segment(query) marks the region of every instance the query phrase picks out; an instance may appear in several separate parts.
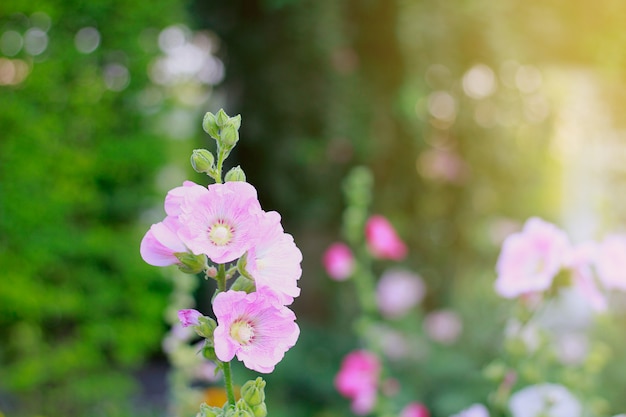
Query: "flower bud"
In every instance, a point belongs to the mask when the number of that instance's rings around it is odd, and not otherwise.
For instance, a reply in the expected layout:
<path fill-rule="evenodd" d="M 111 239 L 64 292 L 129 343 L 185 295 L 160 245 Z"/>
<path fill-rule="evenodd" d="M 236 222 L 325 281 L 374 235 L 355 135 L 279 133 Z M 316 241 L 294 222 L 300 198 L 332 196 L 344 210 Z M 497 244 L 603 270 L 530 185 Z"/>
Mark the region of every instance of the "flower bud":
<path fill-rule="evenodd" d="M 219 137 L 219 129 L 215 115 L 207 111 L 203 119 L 203 129 L 213 138 L 217 140 Z"/>
<path fill-rule="evenodd" d="M 192 274 L 196 274 L 202 272 L 207 266 L 207 259 L 205 255 L 196 255 L 190 252 L 177 252 L 173 255 L 179 260 L 178 269 L 184 273 Z"/>
<path fill-rule="evenodd" d="M 221 148 L 229 150 L 235 146 L 239 139 L 239 135 L 238 131 L 233 124 L 228 124 L 220 130 L 219 138 L 218 142 Z"/>
<path fill-rule="evenodd" d="M 208 339 L 207 339 L 204 346 L 203 347 L 201 352 L 202 352 L 203 357 L 214 362 L 218 363 L 218 359 L 215 352 L 215 348 L 212 345 L 212 343 L 208 343 Z"/>
<path fill-rule="evenodd" d="M 193 150 L 191 158 L 191 164 L 194 170 L 199 173 L 212 173 L 215 169 L 214 162 L 214 158 L 213 154 L 209 151 L 205 149 L 197 149 Z"/>
<path fill-rule="evenodd" d="M 254 417 L 266 417 L 267 415 L 267 408 L 265 403 L 262 403 L 258 405 L 251 408 L 254 415 Z"/>
<path fill-rule="evenodd" d="M 245 182 L 246 181 L 246 177 L 244 171 L 239 167 L 241 166 L 237 166 L 232 168 L 227 172 L 225 176 L 225 180 L 226 182 L 233 181 Z"/>
<path fill-rule="evenodd" d="M 221 128 L 225 127 L 228 123 L 230 121 L 230 117 L 227 115 L 223 109 L 220 109 L 216 115 L 216 122 L 218 127 Z"/>
<path fill-rule="evenodd" d="M 201 316 L 198 320 L 198 324 L 193 328 L 199 336 L 212 340 L 214 331 L 217 326 L 217 324 L 215 320 L 209 317 L 205 316 Z"/>
<path fill-rule="evenodd" d="M 246 403 L 252 407 L 256 406 L 264 402 L 265 398 L 264 390 L 266 383 L 261 377 L 257 377 L 254 381 L 251 380 L 246 382 L 241 388 L 241 397 Z"/>
<path fill-rule="evenodd" d="M 218 417 L 223 416 L 224 412 L 222 408 L 215 407 L 209 406 L 205 403 L 201 403 L 200 409 L 199 413 L 197 413 L 196 417 Z"/>

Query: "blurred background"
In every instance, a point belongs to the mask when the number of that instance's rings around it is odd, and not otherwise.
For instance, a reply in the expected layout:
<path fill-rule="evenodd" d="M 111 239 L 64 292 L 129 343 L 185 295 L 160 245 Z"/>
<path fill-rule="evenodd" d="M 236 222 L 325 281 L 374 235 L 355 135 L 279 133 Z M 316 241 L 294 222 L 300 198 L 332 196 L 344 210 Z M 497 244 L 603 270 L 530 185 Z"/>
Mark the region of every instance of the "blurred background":
<path fill-rule="evenodd" d="M 502 239 L 533 215 L 560 224 L 576 242 L 623 230 L 626 220 L 625 142 L 626 3 L 620 1 L 426 0 L 158 0 L 133 2 L 118 0 L 5 0 L 0 3 L 0 412 L 8 416 L 165 416 L 168 364 L 160 344 L 169 327 L 163 317 L 172 292 L 172 271 L 146 265 L 139 256 L 139 243 L 149 225 L 162 219 L 164 194 L 187 178 L 203 184 L 207 180 L 192 171 L 188 159 L 193 148 L 213 146 L 201 127 L 203 114 L 223 107 L 229 115 L 242 114 L 241 139 L 228 165 L 241 165 L 259 193 L 263 209 L 281 212 L 285 230 L 293 235 L 304 255 L 301 296 L 294 305 L 302 331 L 300 340 L 268 379 L 271 416 L 336 416 L 348 414 L 348 402 L 337 395 L 331 383 L 342 356 L 356 345 L 346 328 L 356 312 L 349 288 L 328 280 L 319 261 L 327 245 L 340 238 L 343 177 L 356 165 L 370 166 L 375 178 L 374 212 L 387 215 L 411 250 L 404 266 L 418 272 L 428 287 L 423 312 L 453 309 L 466 324 L 455 349 L 446 346 L 416 368 L 404 369 L 415 397 L 443 416 L 485 396 L 491 387 L 480 382 L 480 370 L 500 348 L 502 306 L 493 293 L 494 266 Z M 421 318 L 407 324 L 421 329 Z"/>

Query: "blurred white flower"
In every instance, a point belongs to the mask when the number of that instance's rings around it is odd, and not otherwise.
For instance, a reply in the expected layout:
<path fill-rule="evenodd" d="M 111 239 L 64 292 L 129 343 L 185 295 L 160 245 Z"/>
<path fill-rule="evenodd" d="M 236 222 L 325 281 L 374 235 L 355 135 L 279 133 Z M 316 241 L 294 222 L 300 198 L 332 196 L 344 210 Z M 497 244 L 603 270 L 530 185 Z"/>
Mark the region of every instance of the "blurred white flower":
<path fill-rule="evenodd" d="M 474 404 L 469 407 L 456 414 L 455 414 L 450 417 L 489 417 L 489 413 L 487 409 L 484 405 L 480 404 Z"/>
<path fill-rule="evenodd" d="M 563 386 L 556 384 L 545 383 L 530 386 L 518 391 L 511 396 L 509 403 L 509 407 L 513 417 L 581 417 L 582 413 L 582 407 L 579 401 Z"/>

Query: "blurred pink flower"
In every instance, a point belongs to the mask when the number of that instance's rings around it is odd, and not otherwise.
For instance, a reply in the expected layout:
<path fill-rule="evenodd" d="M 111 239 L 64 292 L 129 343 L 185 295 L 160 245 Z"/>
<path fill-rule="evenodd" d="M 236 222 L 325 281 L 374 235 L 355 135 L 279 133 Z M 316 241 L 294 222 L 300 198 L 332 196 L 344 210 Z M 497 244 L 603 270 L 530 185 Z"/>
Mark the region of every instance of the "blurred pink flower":
<path fill-rule="evenodd" d="M 379 215 L 375 215 L 370 217 L 366 223 L 365 230 L 365 234 L 368 247 L 373 256 L 383 259 L 400 260 L 406 256 L 407 252 L 407 248 L 403 241 L 398 236 L 395 230 L 389 221 L 384 217 Z"/>
<path fill-rule="evenodd" d="M 427 408 L 423 404 L 414 402 L 407 404 L 401 412 L 399 417 L 430 417 L 430 414 Z"/>
<path fill-rule="evenodd" d="M 473 405 L 450 417 L 489 417 L 489 413 L 487 409 L 484 405 L 480 404 L 473 404 Z"/>
<path fill-rule="evenodd" d="M 552 224 L 538 218 L 530 218 L 525 224 L 522 231 L 511 235 L 505 239 L 496 267 L 497 277 L 495 284 L 495 289 L 498 294 L 506 298 L 513 298 L 528 293 L 545 291 L 551 286 L 553 279 L 564 265 L 569 249 L 569 242 L 565 233 Z"/>
<path fill-rule="evenodd" d="M 614 289 L 626 291 L 626 236 L 622 235 L 612 235 L 607 237 L 599 244 L 596 259 L 596 268 L 598 277 L 606 289 L 610 290 Z"/>
<path fill-rule="evenodd" d="M 414 273 L 408 270 L 397 268 L 388 270 L 384 273 L 378 282 L 376 294 L 379 309 L 384 316 L 388 318 L 396 318 L 404 315 L 415 306 L 420 303 L 425 294 L 425 286 L 421 278 Z"/>
<path fill-rule="evenodd" d="M 381 366 L 379 360 L 373 353 L 363 350 L 358 350 L 350 353 L 344 357 L 339 371 L 335 379 L 335 386 L 340 394 L 352 400 L 351 407 L 354 413 L 360 415 L 365 415 L 372 411 L 375 405 L 377 397 L 378 384 L 381 370 Z"/>
<path fill-rule="evenodd" d="M 270 373 L 282 359 L 286 351 L 294 346 L 299 336 L 299 328 L 295 322 L 296 316 L 292 311 L 280 303 L 274 294 L 259 291 L 248 294 L 242 291 L 229 291 L 218 293 L 213 302 L 213 309 L 217 319 L 218 325 L 214 332 L 215 355 L 222 361 L 231 361 L 235 355 L 242 361 L 247 368 L 263 373 Z"/>
<path fill-rule="evenodd" d="M 346 244 L 338 242 L 330 245 L 323 255 L 322 261 L 328 275 L 333 279 L 340 281 L 345 280 L 351 276 L 354 270 L 355 262 L 352 252 Z"/>
<path fill-rule="evenodd" d="M 178 311 L 178 317 L 183 327 L 186 327 L 199 325 L 199 318 L 203 316 L 200 312 L 194 309 L 183 309 Z"/>
<path fill-rule="evenodd" d="M 607 310 L 607 300 L 605 296 L 597 286 L 592 267 L 595 263 L 598 251 L 598 247 L 595 242 L 589 241 L 573 247 L 568 262 L 568 267 L 572 272 L 573 285 L 576 291 L 586 300 L 593 310 L 601 312 Z"/>
<path fill-rule="evenodd" d="M 167 266 L 181 263 L 174 253 L 181 253 L 188 252 L 187 248 L 177 235 L 177 230 L 181 227 L 176 217 L 167 216 L 163 221 L 152 225 L 141 241 L 140 248 L 140 253 L 143 260 L 147 263 L 154 266 Z"/>
<path fill-rule="evenodd" d="M 254 243 L 257 236 L 259 216 L 262 212 L 255 188 L 251 184 L 244 182 L 227 182 L 222 184 L 211 184 L 206 192 L 198 190 L 187 194 L 180 205 L 180 211 L 179 220 L 181 224 L 178 234 L 181 239 L 194 254 L 206 254 L 214 263 L 225 263 L 230 262 L 240 257 L 249 250 Z"/>
<path fill-rule="evenodd" d="M 458 339 L 461 334 L 463 327 L 461 319 L 455 312 L 448 310 L 437 310 L 429 313 L 424 319 L 423 325 L 426 333 L 431 339 L 437 342 L 448 345 L 453 343 Z"/>

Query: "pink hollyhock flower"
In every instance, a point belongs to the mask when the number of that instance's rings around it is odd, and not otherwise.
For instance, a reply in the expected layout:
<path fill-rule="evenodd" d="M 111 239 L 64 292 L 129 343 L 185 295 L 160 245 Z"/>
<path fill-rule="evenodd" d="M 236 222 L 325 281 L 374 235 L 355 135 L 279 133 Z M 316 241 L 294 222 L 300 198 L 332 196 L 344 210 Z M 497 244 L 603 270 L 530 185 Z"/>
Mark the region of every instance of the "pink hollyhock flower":
<path fill-rule="evenodd" d="M 598 253 L 597 243 L 589 241 L 578 245 L 572 249 L 569 261 L 567 266 L 572 272 L 573 283 L 574 287 L 579 294 L 586 299 L 593 310 L 601 312 L 607 310 L 607 300 L 596 284 L 592 268 Z"/>
<path fill-rule="evenodd" d="M 192 199 L 198 196 L 208 193 L 208 189 L 191 181 L 184 181 L 182 186 L 170 190 L 166 196 L 164 204 L 165 211 L 168 216 L 178 216 L 181 212 L 181 206 L 186 199 Z"/>
<path fill-rule="evenodd" d="M 349 353 L 342 362 L 341 367 L 335 379 L 335 386 L 340 394 L 352 400 L 351 406 L 352 410 L 355 414 L 362 415 L 368 414 L 374 407 L 376 402 L 379 377 L 380 377 L 381 367 L 379 360 L 374 354 L 363 350 L 360 350 Z"/>
<path fill-rule="evenodd" d="M 284 232 L 280 222 L 280 215 L 276 212 L 268 212 L 261 215 L 258 230 L 259 238 L 253 247 L 248 250 L 246 271 L 254 278 L 257 290 L 268 289 L 276 294 L 282 304 L 287 305 L 292 303 L 294 298 L 301 294 L 297 282 L 302 273 L 301 265 L 302 259 L 302 254 L 295 244 L 292 236 Z"/>
<path fill-rule="evenodd" d="M 403 241 L 398 236 L 394 228 L 385 217 L 378 215 L 374 215 L 367 220 L 365 230 L 365 234 L 368 247 L 373 256 L 383 259 L 400 260 L 406 256 L 407 252 L 407 248 Z"/>
<path fill-rule="evenodd" d="M 408 270 L 396 268 L 388 270 L 383 274 L 378 283 L 376 292 L 376 296 L 379 309 L 384 316 L 388 318 L 396 318 L 404 315 L 415 306 L 420 303 L 425 294 L 425 286 L 421 278 L 417 275 Z"/>
<path fill-rule="evenodd" d="M 427 408 L 422 403 L 410 403 L 406 406 L 404 408 L 400 413 L 400 417 L 430 417 L 430 414 Z"/>
<path fill-rule="evenodd" d="M 546 290 L 551 286 L 553 279 L 564 265 L 569 249 L 569 242 L 565 233 L 552 224 L 537 218 L 530 218 L 525 224 L 522 231 L 509 236 L 505 240 L 496 267 L 498 276 L 495 283 L 495 289 L 498 294 L 506 298 L 513 298 L 527 293 L 538 292 Z"/>
<path fill-rule="evenodd" d="M 612 235 L 604 239 L 599 245 L 596 258 L 596 268 L 598 277 L 606 289 L 610 290 L 614 289 L 626 291 L 626 236 L 622 235 Z"/>
<path fill-rule="evenodd" d="M 450 345 L 457 341 L 461 334 L 463 329 L 463 324 L 460 317 L 454 312 L 450 310 L 437 310 L 429 313 L 424 319 L 423 326 L 427 335 L 433 340 L 446 345 Z"/>
<path fill-rule="evenodd" d="M 146 263 L 155 266 L 166 266 L 178 264 L 179 260 L 174 254 L 188 252 L 187 248 L 177 235 L 177 231 L 181 225 L 175 217 L 168 216 L 161 222 L 152 225 L 142 240 L 140 246 L 140 252 L 141 256 Z"/>
<path fill-rule="evenodd" d="M 355 265 L 354 257 L 349 247 L 343 243 L 337 242 L 330 245 L 323 255 L 322 261 L 328 275 L 333 279 L 339 281 L 345 280 L 351 276 L 354 271 Z"/>
<path fill-rule="evenodd" d="M 200 324 L 198 319 L 203 316 L 200 312 L 194 309 L 183 309 L 178 311 L 178 317 L 183 327 L 195 326 Z"/>
<path fill-rule="evenodd" d="M 295 314 L 288 308 L 280 304 L 273 294 L 259 291 L 248 294 L 242 291 L 234 291 L 230 290 L 219 294 L 214 298 L 213 309 L 217 319 L 218 325 L 214 332 L 215 355 L 222 361 L 231 361 L 235 355 L 248 368 L 263 373 L 269 373 L 273 371 L 276 364 L 282 360 L 286 351 L 296 344 L 299 334 L 299 328 L 295 322 Z"/>
<path fill-rule="evenodd" d="M 489 417 L 489 413 L 487 409 L 484 405 L 480 404 L 474 404 L 451 417 Z"/>
<path fill-rule="evenodd" d="M 210 184 L 206 193 L 197 191 L 188 192 L 179 207 L 180 211 L 179 220 L 181 224 L 178 234 L 181 239 L 194 254 L 206 254 L 214 263 L 225 263 L 230 262 L 240 257 L 250 249 L 257 237 L 258 217 L 262 212 L 255 188 L 247 182 L 227 182 L 223 184 Z"/>

